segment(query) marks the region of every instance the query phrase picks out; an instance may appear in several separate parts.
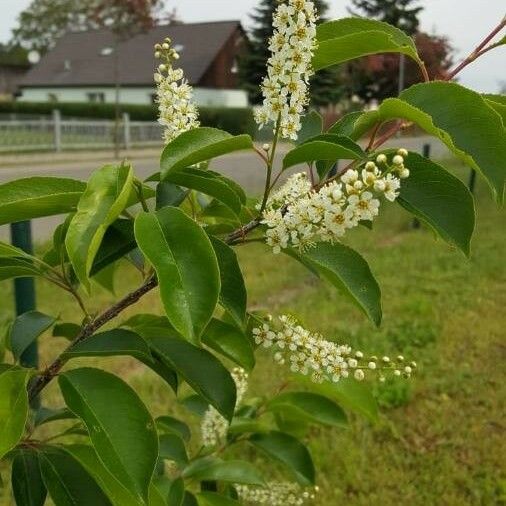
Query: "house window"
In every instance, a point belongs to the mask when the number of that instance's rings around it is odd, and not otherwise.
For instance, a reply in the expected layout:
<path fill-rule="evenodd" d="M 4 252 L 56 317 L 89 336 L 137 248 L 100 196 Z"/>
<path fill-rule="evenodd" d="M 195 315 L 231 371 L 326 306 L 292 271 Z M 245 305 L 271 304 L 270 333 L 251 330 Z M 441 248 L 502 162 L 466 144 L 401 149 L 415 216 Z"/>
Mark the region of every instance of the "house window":
<path fill-rule="evenodd" d="M 87 96 L 88 102 L 95 103 L 105 103 L 105 93 L 103 92 L 90 92 L 92 93 L 87 93 Z"/>

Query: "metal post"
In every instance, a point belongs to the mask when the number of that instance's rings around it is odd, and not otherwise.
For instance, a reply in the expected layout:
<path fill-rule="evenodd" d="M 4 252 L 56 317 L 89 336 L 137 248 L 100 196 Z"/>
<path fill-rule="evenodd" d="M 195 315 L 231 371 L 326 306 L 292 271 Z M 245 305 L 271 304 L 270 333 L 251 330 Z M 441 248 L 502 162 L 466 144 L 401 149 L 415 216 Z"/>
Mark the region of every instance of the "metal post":
<path fill-rule="evenodd" d="M 60 110 L 54 109 L 52 113 L 53 118 L 54 140 L 54 148 L 56 152 L 61 152 L 61 115 Z"/>
<path fill-rule="evenodd" d="M 18 278 L 14 280 L 15 306 L 16 314 L 19 315 L 35 309 L 36 305 L 36 300 L 34 279 L 30 277 L 28 278 Z M 23 221 L 11 224 L 11 241 L 13 245 L 21 249 L 27 253 L 32 254 L 33 252 L 31 225 L 30 221 Z M 38 368 L 38 348 L 36 340 L 23 353 L 20 358 L 20 364 L 25 367 L 34 368 Z M 33 401 L 31 407 L 37 410 L 40 404 L 38 398 Z"/>
<path fill-rule="evenodd" d="M 125 112 L 124 114 L 123 112 L 123 128 L 124 146 L 126 150 L 130 149 L 131 143 L 131 138 L 130 119 L 129 114 Z"/>

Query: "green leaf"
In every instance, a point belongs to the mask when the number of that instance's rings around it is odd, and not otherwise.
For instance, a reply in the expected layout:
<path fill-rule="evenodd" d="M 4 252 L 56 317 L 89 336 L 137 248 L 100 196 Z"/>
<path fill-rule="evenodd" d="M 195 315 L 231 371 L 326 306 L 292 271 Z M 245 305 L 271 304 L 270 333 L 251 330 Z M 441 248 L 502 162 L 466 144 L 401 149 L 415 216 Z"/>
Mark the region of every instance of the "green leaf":
<path fill-rule="evenodd" d="M 321 134 L 323 130 L 323 118 L 316 110 L 312 110 L 304 115 L 301 120 L 301 128 L 298 134 L 298 139 L 294 142 L 299 145 L 305 142 L 309 139 L 313 137 L 317 136 Z"/>
<path fill-rule="evenodd" d="M 77 277 L 84 287 L 89 290 L 89 275 L 103 238 L 108 227 L 113 224 L 127 205 L 133 188 L 133 172 L 131 167 L 127 165 L 106 165 L 92 174 L 88 182 L 86 189 L 79 202 L 77 211 L 69 225 L 65 241 L 68 254 Z"/>
<path fill-rule="evenodd" d="M 37 452 L 31 449 L 26 448 L 16 452 L 12 464 L 12 488 L 15 501 L 17 506 L 43 506 L 46 499 L 47 491 L 41 476 Z"/>
<path fill-rule="evenodd" d="M 346 114 L 343 116 L 335 123 L 329 128 L 327 133 L 332 134 L 336 134 L 345 136 L 353 138 L 353 134 L 355 129 L 355 124 L 358 119 L 364 114 L 362 111 L 355 111 Z"/>
<path fill-rule="evenodd" d="M 166 496 L 167 504 L 169 506 L 181 506 L 183 503 L 185 492 L 184 482 L 180 477 L 171 483 Z"/>
<path fill-rule="evenodd" d="M 244 327 L 246 317 L 247 297 L 247 293 L 243 277 L 235 251 L 222 241 L 211 235 L 209 237 L 217 258 L 220 273 L 221 285 L 219 300 L 222 307 L 231 315 L 234 320 L 240 327 Z"/>
<path fill-rule="evenodd" d="M 30 371 L 16 367 L 8 367 L 0 369 L 0 459 L 15 446 L 21 438 L 23 434 L 28 415 L 28 397 L 26 387 Z"/>
<path fill-rule="evenodd" d="M 118 356 L 130 356 L 138 360 L 150 368 L 162 377 L 171 387 L 175 391 L 177 391 L 178 382 L 176 373 L 165 364 L 155 359 L 151 354 L 149 346 L 143 338 L 131 331 L 124 329 L 114 329 L 93 335 L 68 349 L 62 355 L 62 359 L 67 360 L 72 358 L 83 357 Z"/>
<path fill-rule="evenodd" d="M 179 401 L 182 405 L 192 413 L 200 417 L 203 417 L 209 406 L 209 402 L 207 401 L 199 395 L 195 394 L 183 398 Z"/>
<path fill-rule="evenodd" d="M 193 167 L 188 167 L 178 171 L 169 172 L 166 177 L 166 181 L 200 192 L 215 198 L 224 204 L 229 208 L 237 215 L 240 213 L 242 204 L 241 200 L 233 187 L 229 183 L 230 180 L 220 175 L 207 170 L 198 169 Z"/>
<path fill-rule="evenodd" d="M 47 216 L 68 213 L 74 211 L 86 186 L 85 183 L 71 179 L 65 178 L 43 177 L 31 177 L 8 182 L 0 185 L 0 225 Z"/>
<path fill-rule="evenodd" d="M 376 422 L 378 418 L 378 408 L 377 403 L 369 387 L 366 383 L 361 383 L 351 378 L 343 379 L 336 383 L 328 383 L 316 384 L 312 382 L 305 377 L 297 377 L 300 381 L 307 385 L 313 390 L 334 400 L 344 407 L 364 416 L 373 422 Z"/>
<path fill-rule="evenodd" d="M 283 170 L 304 163 L 310 163 L 321 160 L 326 160 L 334 162 L 340 159 L 347 159 L 356 160 L 362 158 L 363 154 L 362 149 L 351 149 L 350 145 L 345 145 L 339 142 L 338 136 L 330 134 L 319 136 L 314 140 L 310 140 L 290 151 L 286 154 L 283 160 Z M 348 139 L 349 143 L 353 141 Z"/>
<path fill-rule="evenodd" d="M 504 185 L 506 174 L 506 131 L 499 115 L 486 103 L 484 98 L 477 93 L 455 83 L 445 82 L 432 82 L 415 85 L 401 93 L 400 98 L 384 100 L 378 109 L 363 115 L 355 124 L 356 130 L 355 135 L 360 136 L 376 124 L 394 119 L 404 119 L 415 123 L 428 133 L 437 137 L 458 157 L 471 167 L 481 172 L 495 192 L 499 201 L 503 201 Z M 473 121 L 469 121 L 469 110 L 473 115 Z"/>
<path fill-rule="evenodd" d="M 63 337 L 70 341 L 74 340 L 78 336 L 82 329 L 81 325 L 69 322 L 65 322 L 58 324 L 54 325 L 52 335 L 55 337 Z"/>
<path fill-rule="evenodd" d="M 380 325 L 382 316 L 381 303 L 381 294 L 379 286 L 364 258 L 352 249 L 340 243 L 319 243 L 301 254 L 292 251 L 288 253 L 298 259 L 302 257 L 302 263 L 307 263 L 315 269 L 321 276 L 347 295 L 376 325 Z"/>
<path fill-rule="evenodd" d="M 159 454 L 161 458 L 173 461 L 181 468 L 185 466 L 188 462 L 188 458 L 183 440 L 175 434 L 163 434 L 159 436 Z"/>
<path fill-rule="evenodd" d="M 34 310 L 25 313 L 17 317 L 13 322 L 10 333 L 10 344 L 12 352 L 16 361 L 19 361 L 24 351 L 43 333 L 55 323 L 55 318 Z"/>
<path fill-rule="evenodd" d="M 93 262 L 90 272 L 90 276 L 93 276 L 126 255 L 131 251 L 136 248 L 136 244 L 132 220 L 122 219 L 118 219 L 107 229 L 102 240 Z"/>
<path fill-rule="evenodd" d="M 255 359 L 252 346 L 250 341 L 243 332 L 236 327 L 219 320 L 213 318 L 206 328 L 202 336 L 202 342 L 214 350 L 220 353 L 248 371 L 252 370 L 255 364 Z"/>
<path fill-rule="evenodd" d="M 144 338 L 166 336 L 181 336 L 170 323 L 166 316 L 141 313 L 133 316 L 122 323 L 122 327 L 127 327 Z"/>
<path fill-rule="evenodd" d="M 466 186 L 457 178 L 448 172 L 441 166 L 415 153 L 410 153 L 405 162 L 410 171 L 410 177 L 403 180 L 400 195 L 397 201 L 403 207 L 428 224 L 440 236 L 449 243 L 458 247 L 469 257 L 470 251 L 470 243 L 474 229 L 475 221 L 475 212 L 473 198 Z"/>
<path fill-rule="evenodd" d="M 109 499 L 114 506 L 139 506 L 139 500 L 134 496 L 111 474 L 98 457 L 94 449 L 90 446 L 82 444 L 62 445 L 62 450 L 71 456 L 85 469 L 87 473 L 93 477 L 96 482 Z"/>
<path fill-rule="evenodd" d="M 89 432 L 91 441 L 100 459 L 115 478 L 124 486 L 143 504 L 147 501 L 149 484 L 154 471 L 158 455 L 158 440 L 154 422 L 147 409 L 133 389 L 116 376 L 98 369 L 82 368 L 61 373 L 58 381 L 67 406 L 84 422 Z"/>
<path fill-rule="evenodd" d="M 189 193 L 189 190 L 185 190 L 178 186 L 174 184 L 167 182 L 161 182 L 157 184 L 156 191 L 156 208 L 157 210 L 168 206 L 179 207 L 185 199 Z"/>
<path fill-rule="evenodd" d="M 55 505 L 58 506 L 70 506 L 90 504 L 95 506 L 109 506 L 111 503 L 95 481 L 77 461 L 65 452 L 49 446 L 39 453 L 40 465 L 44 482 Z"/>
<path fill-rule="evenodd" d="M 337 405 L 326 397 L 317 394 L 306 392 L 290 392 L 280 394 L 269 401 L 267 405 L 267 410 L 275 412 L 286 412 L 297 416 L 310 422 L 339 427 L 347 427 L 347 417 L 343 410 Z"/>
<path fill-rule="evenodd" d="M 253 465 L 247 462 L 239 460 L 228 460 L 226 461 L 212 457 L 206 457 L 194 461 L 185 468 L 182 475 L 185 479 L 190 479 L 201 481 L 215 481 L 254 485 L 262 485 L 265 483 L 262 476 Z"/>
<path fill-rule="evenodd" d="M 32 258 L 32 257 L 19 248 L 6 243 L 0 241 L 0 258 L 16 257 L 23 258 Z"/>
<path fill-rule="evenodd" d="M 55 409 L 44 407 L 40 407 L 36 412 L 34 422 L 35 426 L 39 426 L 53 421 L 57 421 L 70 419 L 74 419 L 75 415 L 67 408 L 63 408 Z"/>
<path fill-rule="evenodd" d="M 284 464 L 287 468 L 291 470 L 299 483 L 307 486 L 314 485 L 315 481 L 315 470 L 311 456 L 307 448 L 297 439 L 285 433 L 274 431 L 270 431 L 272 432 L 255 434 L 250 437 L 250 441 L 258 448 L 262 450 L 268 455 Z"/>
<path fill-rule="evenodd" d="M 33 264 L 30 260 L 11 257 L 0 258 L 0 281 L 10 279 L 22 277 L 27 277 L 42 276 L 44 275 L 43 271 Z"/>
<path fill-rule="evenodd" d="M 345 18 L 320 24 L 317 28 L 317 36 L 318 46 L 314 54 L 313 63 L 314 69 L 318 70 L 354 59 L 373 54 L 394 52 L 407 55 L 421 65 L 422 63 L 418 55 L 414 40 L 401 30 L 384 22 L 356 17 L 354 18 Z"/>
<path fill-rule="evenodd" d="M 226 418 L 230 420 L 234 413 L 236 398 L 236 389 L 235 384 L 229 372 L 216 357 L 206 350 L 195 346 L 181 339 L 170 337 L 160 337 L 147 339 L 152 351 L 163 361 L 167 361 L 197 393 L 212 405 Z"/>
<path fill-rule="evenodd" d="M 180 437 L 185 441 L 190 441 L 191 433 L 189 427 L 183 422 L 177 419 L 167 415 L 163 415 L 155 419 L 158 430 L 167 432 L 178 435 Z"/>
<path fill-rule="evenodd" d="M 162 301 L 170 323 L 188 340 L 197 343 L 202 332 L 213 315 L 220 292 L 220 274 L 217 259 L 209 239 L 201 227 L 179 209 L 172 207 L 167 207 L 154 213 L 141 213 L 137 218 L 135 224 L 135 234 L 140 248 L 153 265 L 157 273 Z"/>
<path fill-rule="evenodd" d="M 488 106 L 492 108 L 501 116 L 503 124 L 506 128 L 506 96 L 504 95 L 485 94 L 481 96 L 483 96 Z"/>
<path fill-rule="evenodd" d="M 217 493 L 213 492 L 201 492 L 197 494 L 197 499 L 200 506 L 239 506 L 242 504 L 235 500 Z"/>
<path fill-rule="evenodd" d="M 195 164 L 209 160 L 213 158 L 239 150 L 252 149 L 253 145 L 252 138 L 248 135 L 233 136 L 221 130 L 205 127 L 201 127 L 183 133 L 167 145 L 164 150 L 161 157 L 161 179 L 165 180 L 169 172 L 180 170 Z"/>

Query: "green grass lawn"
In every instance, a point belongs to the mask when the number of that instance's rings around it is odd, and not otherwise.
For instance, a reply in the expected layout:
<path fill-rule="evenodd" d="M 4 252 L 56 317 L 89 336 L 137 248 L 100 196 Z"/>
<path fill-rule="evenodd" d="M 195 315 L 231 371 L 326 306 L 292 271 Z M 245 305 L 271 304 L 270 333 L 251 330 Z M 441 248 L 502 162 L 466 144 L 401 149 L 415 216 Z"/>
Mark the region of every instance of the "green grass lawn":
<path fill-rule="evenodd" d="M 372 232 L 362 229 L 351 232 L 345 241 L 357 249 L 367 258 L 382 287 L 384 315 L 383 326 L 378 330 L 335 289 L 317 280 L 286 256 L 273 256 L 260 244 L 238 247 L 249 291 L 249 309 L 265 309 L 274 314 L 290 311 L 298 315 L 308 327 L 371 353 L 402 354 L 419 362 L 419 372 L 408 382 L 401 380 L 374 387 L 382 407 L 381 420 L 374 426 L 360 418 L 351 416 L 350 430 L 312 429 L 307 439 L 315 460 L 321 490 L 315 503 L 319 506 L 352 505 L 374 505 L 449 506 L 506 504 L 505 441 L 505 321 L 506 288 L 504 212 L 495 206 L 485 185 L 478 186 L 477 227 L 470 260 L 440 241 L 428 229 L 412 230 L 410 217 L 393 204 L 384 209 Z M 152 407 L 155 414 L 182 413 L 182 408 L 175 406 L 173 394 L 155 376 L 133 361 L 120 359 L 103 360 L 109 369 L 122 374 Z M 69 300 L 44 283 L 38 283 L 37 292 L 40 310 L 76 322 L 80 316 Z M 267 394 L 273 391 L 288 371 L 274 365 L 267 355 L 261 355 L 250 382 L 252 393 Z M 125 266 L 117 277 L 117 293 L 122 294 L 139 282 L 138 275 Z M 46 364 L 65 343 L 47 336 L 41 343 L 41 363 Z M 151 294 L 140 302 L 135 311 L 147 312 L 162 311 L 155 294 Z M 113 300 L 112 295 L 98 290 L 89 301 L 91 309 L 99 310 Z M 0 312 L 12 312 L 10 283 L 3 283 Z M 59 397 L 53 384 L 46 393 L 50 403 L 58 405 Z M 13 504 L 6 484 L 2 505 Z"/>

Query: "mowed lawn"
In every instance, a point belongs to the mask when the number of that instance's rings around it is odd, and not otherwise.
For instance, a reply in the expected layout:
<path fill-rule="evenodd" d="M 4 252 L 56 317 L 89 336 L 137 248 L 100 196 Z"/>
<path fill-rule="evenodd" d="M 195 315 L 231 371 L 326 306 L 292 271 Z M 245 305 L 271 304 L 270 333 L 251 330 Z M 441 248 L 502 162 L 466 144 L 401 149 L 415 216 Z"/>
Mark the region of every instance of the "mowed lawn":
<path fill-rule="evenodd" d="M 353 505 L 432 506 L 493 505 L 506 504 L 505 372 L 506 280 L 505 256 L 506 232 L 504 211 L 495 205 L 485 184 L 480 181 L 477 190 L 477 227 L 470 260 L 435 237 L 426 227 L 415 231 L 411 226 L 411 218 L 396 205 L 385 206 L 372 232 L 362 228 L 349 234 L 345 240 L 367 258 L 382 287 L 384 318 L 381 328 L 377 329 L 335 289 L 316 279 L 287 256 L 274 256 L 263 245 L 251 244 L 238 247 L 249 292 L 249 307 L 279 314 L 289 311 L 299 316 L 309 328 L 320 331 L 323 335 L 373 354 L 401 354 L 419 363 L 419 371 L 408 383 L 404 380 L 373 386 L 383 408 L 380 421 L 375 425 L 351 414 L 349 430 L 311 429 L 306 438 L 314 457 L 320 489 L 315 504 L 319 506 Z M 186 416 L 183 408 L 177 405 L 171 391 L 157 378 L 134 361 L 122 359 L 108 359 L 100 362 L 135 386 L 156 415 L 166 413 Z M 288 372 L 275 365 L 267 354 L 261 353 L 250 383 L 250 393 L 262 395 L 272 394 Z M 81 315 L 68 298 L 43 282 L 36 284 L 40 311 L 59 315 L 65 321 L 78 321 Z M 122 294 L 139 282 L 138 275 L 126 265 L 116 277 L 117 293 Z M 41 362 L 45 365 L 66 342 L 49 336 L 41 341 Z M 156 294 L 151 294 L 140 302 L 134 312 L 162 312 Z M 106 307 L 114 298 L 106 292 L 97 290 L 89 302 L 94 311 Z M 0 314 L 12 312 L 11 284 L 3 282 Z M 13 504 L 7 483 L 0 491 L 0 505 Z M 48 402 L 56 406 L 61 402 L 53 384 L 47 391 Z M 233 453 L 256 459 L 249 447 L 237 447 Z M 467 170 L 451 162 L 452 169 L 467 179 Z M 3 482 L 8 482 L 7 470 L 2 467 Z M 86 365 L 97 364 L 98 360 L 86 359 Z"/>

